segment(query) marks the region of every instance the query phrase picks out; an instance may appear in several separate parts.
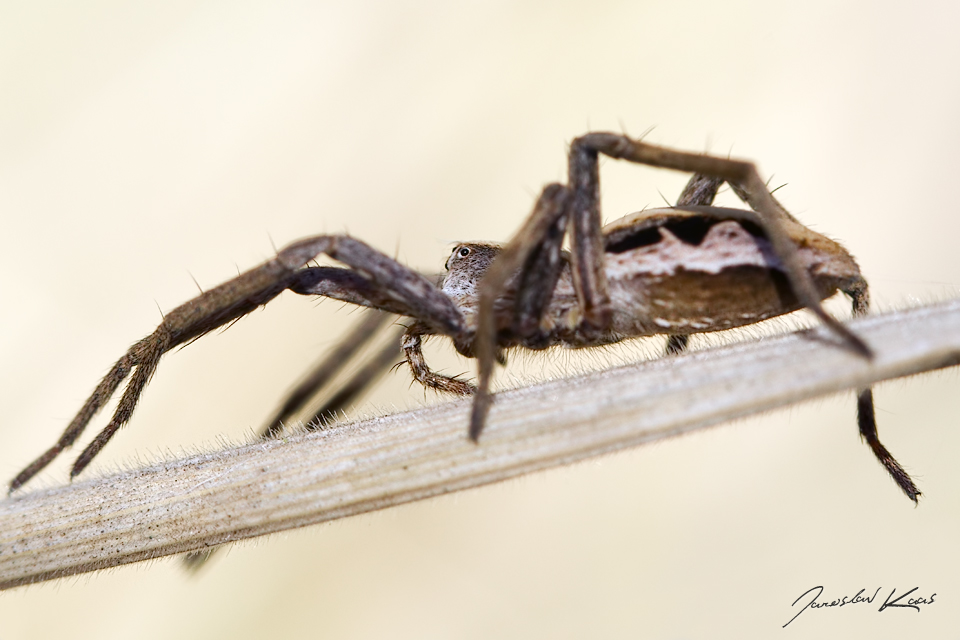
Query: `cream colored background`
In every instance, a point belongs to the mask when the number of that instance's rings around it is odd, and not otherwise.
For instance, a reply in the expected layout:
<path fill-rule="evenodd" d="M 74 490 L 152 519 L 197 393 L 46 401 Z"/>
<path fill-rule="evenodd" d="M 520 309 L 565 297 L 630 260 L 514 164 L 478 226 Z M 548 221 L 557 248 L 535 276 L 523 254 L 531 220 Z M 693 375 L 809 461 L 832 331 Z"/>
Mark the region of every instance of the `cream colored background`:
<path fill-rule="evenodd" d="M 860 261 L 880 310 L 954 296 L 960 279 L 956 190 L 960 128 L 960 11 L 955 3 L 718 2 L 548 3 L 280 2 L 4 3 L 0 25 L 0 335 L 1 477 L 8 478 L 52 442 L 108 366 L 173 307 L 206 288 L 270 256 L 273 247 L 307 234 L 348 231 L 421 270 L 439 269 L 453 240 L 509 238 L 545 182 L 565 179 L 565 144 L 588 129 L 624 130 L 662 144 L 756 159 L 788 207 L 810 225 L 844 241 Z M 335 637 L 353 638 L 810 637 L 955 637 L 960 589 L 957 542 L 960 531 L 960 381 L 954 370 L 880 385 L 877 395 L 882 437 L 917 478 L 925 497 L 915 510 L 886 477 L 857 438 L 850 393 L 565 469 L 237 546 L 193 579 L 173 561 L 159 561 L 0 594 L 0 638 Z M 340 306 L 287 296 L 232 328 L 166 357 L 135 418 L 88 474 L 176 452 L 244 440 L 296 378 L 354 318 Z M 604 208 L 610 218 L 676 197 L 686 176 L 605 163 Z M 784 631 L 795 598 L 814 585 L 826 586 L 825 600 L 879 587 L 937 592 L 937 603 L 921 611 L 875 611 L 877 605 L 807 612 Z M 359 407 L 361 415 L 433 401 L 401 369 Z M 521 359 L 523 375 L 579 369 L 562 353 Z M 32 488 L 66 482 L 67 460 L 60 460 Z M 452 372 L 470 370 L 440 347 L 436 356 Z M 615 352 L 628 359 L 656 351 L 660 345 Z"/>

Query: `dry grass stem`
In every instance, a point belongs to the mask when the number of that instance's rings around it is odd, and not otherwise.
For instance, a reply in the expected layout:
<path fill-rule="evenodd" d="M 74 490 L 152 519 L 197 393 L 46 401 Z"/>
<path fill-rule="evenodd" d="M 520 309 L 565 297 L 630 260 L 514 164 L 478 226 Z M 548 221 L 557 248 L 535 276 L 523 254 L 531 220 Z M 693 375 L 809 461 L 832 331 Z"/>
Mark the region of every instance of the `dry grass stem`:
<path fill-rule="evenodd" d="M 0 503 L 0 589 L 180 553 L 321 522 L 486 484 L 652 441 L 811 398 L 958 363 L 960 352 L 960 301 L 953 301 L 864 319 L 850 325 L 877 353 L 872 363 L 837 345 L 835 337 L 822 328 L 544 383 L 498 394 L 479 447 L 466 439 L 470 400 L 456 401 L 356 423 L 337 425 L 327 430 L 200 455 L 52 489 L 14 496 Z"/>

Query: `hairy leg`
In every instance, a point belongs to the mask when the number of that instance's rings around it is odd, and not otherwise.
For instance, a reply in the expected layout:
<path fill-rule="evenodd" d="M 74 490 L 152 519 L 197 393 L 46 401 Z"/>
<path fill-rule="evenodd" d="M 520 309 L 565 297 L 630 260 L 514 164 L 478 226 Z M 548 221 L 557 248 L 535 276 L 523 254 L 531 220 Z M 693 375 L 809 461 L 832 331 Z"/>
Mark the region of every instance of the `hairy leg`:
<path fill-rule="evenodd" d="M 46 466 L 79 437 L 89 422 L 109 400 L 126 377 L 132 375 L 110 422 L 80 455 L 71 469 L 71 478 L 80 473 L 130 418 L 142 392 L 152 376 L 162 355 L 172 349 L 190 342 L 217 328 L 227 325 L 273 299 L 288 287 L 302 294 L 306 278 L 321 296 L 325 277 L 335 283 L 332 288 L 347 296 L 352 285 L 358 288 L 352 294 L 360 304 L 377 307 L 378 302 L 390 301 L 384 310 L 413 315 L 429 325 L 434 332 L 461 336 L 466 330 L 465 322 L 457 306 L 438 290 L 430 280 L 354 238 L 333 235 L 311 237 L 291 244 L 279 252 L 276 257 L 199 296 L 168 313 L 154 333 L 135 344 L 111 369 L 69 425 L 55 445 L 20 472 L 10 483 L 10 492 L 21 486 Z M 320 254 L 325 254 L 352 267 L 355 271 L 329 268 L 303 269 Z"/>
<path fill-rule="evenodd" d="M 577 219 L 577 207 L 592 207 L 598 190 L 598 158 L 599 154 L 636 163 L 711 176 L 729 182 L 736 192 L 758 215 L 757 221 L 764 230 L 775 252 L 783 264 L 794 295 L 853 350 L 865 357 L 870 357 L 871 351 L 862 340 L 824 310 L 816 288 L 809 274 L 802 266 L 795 246 L 784 228 L 784 220 L 794 220 L 773 197 L 760 177 L 753 163 L 726 158 L 678 151 L 633 140 L 623 135 L 599 132 L 587 134 L 573 141 L 570 154 L 570 182 L 574 195 L 573 219 Z M 584 262 L 578 268 L 582 282 L 592 281 L 601 284 L 603 280 L 602 266 L 587 253 L 578 258 L 576 246 L 574 259 Z M 597 298 L 602 301 L 603 290 L 598 289 Z"/>
<path fill-rule="evenodd" d="M 391 318 L 391 314 L 375 311 L 367 312 L 360 323 L 343 338 L 340 346 L 325 356 L 293 390 L 277 412 L 268 420 L 258 434 L 258 439 L 278 438 L 285 429 L 285 422 L 302 410 L 312 398 L 322 391 L 354 356 L 375 337 Z M 307 430 L 316 430 L 346 408 L 384 373 L 402 358 L 400 347 L 400 334 L 389 336 L 384 346 L 364 362 L 359 370 L 351 378 L 338 388 L 304 425 Z M 220 546 L 182 555 L 182 561 L 185 568 L 191 571 L 197 571 L 216 553 Z"/>
<path fill-rule="evenodd" d="M 698 174 L 694 174 L 689 180 L 678 199 L 676 207 L 691 206 L 708 206 L 712 205 L 719 189 L 723 185 L 724 179 Z M 665 350 L 665 356 L 680 354 L 688 347 L 690 335 L 668 335 Z"/>
<path fill-rule="evenodd" d="M 878 436 L 872 390 L 867 388 L 857 391 L 857 418 L 859 430 L 863 438 L 868 444 L 876 457 L 901 489 L 912 501 L 917 502 L 920 492 L 906 472 L 880 441 Z M 711 205 L 722 180 L 696 174 L 688 183 L 678 202 L 678 206 L 703 205 Z M 851 298 L 854 317 L 866 315 L 869 307 L 869 296 L 867 282 L 861 278 L 843 290 Z M 668 354 L 681 352 L 686 348 L 688 336 L 669 336 L 666 349 Z M 738 186 L 734 186 L 734 191 L 746 202 L 748 197 Z"/>
<path fill-rule="evenodd" d="M 858 390 L 857 398 L 857 421 L 860 434 L 870 447 L 877 459 L 907 496 L 916 503 L 921 493 L 905 470 L 880 441 L 877 428 L 873 395 L 871 387 Z M 869 307 L 869 295 L 867 283 L 863 279 L 843 290 L 851 298 L 854 317 L 866 315 Z"/>
<path fill-rule="evenodd" d="M 533 211 L 519 231 L 488 269 L 480 284 L 480 295 L 476 334 L 472 350 L 478 360 L 479 384 L 475 394 L 469 431 L 470 438 L 476 441 L 483 428 L 491 402 L 489 387 L 498 352 L 496 339 L 497 323 L 495 304 L 511 277 L 521 271 L 519 278 L 530 286 L 533 269 L 546 269 L 545 279 L 555 284 L 561 267 L 560 254 L 563 238 L 563 227 L 568 215 L 569 205 L 569 192 L 563 185 L 551 184 L 544 188 L 535 205 Z M 514 321 L 523 324 L 538 320 L 550 299 L 554 287 L 550 286 L 549 291 L 533 294 L 521 293 L 518 299 L 520 306 L 515 309 Z"/>
<path fill-rule="evenodd" d="M 372 310 L 367 312 L 354 329 L 341 339 L 338 346 L 324 356 L 289 394 L 280 407 L 265 424 L 258 436 L 262 438 L 272 438 L 277 436 L 283 431 L 285 422 L 302 411 L 309 401 L 320 393 L 360 350 L 368 344 L 388 322 L 392 316 L 383 312 Z M 357 386 L 349 396 L 343 396 L 343 389 L 338 390 L 335 395 L 340 400 L 328 402 L 318 415 L 326 415 L 340 410 L 378 376 L 378 372 L 370 370 L 364 385 L 358 379 L 353 386 Z M 399 335 L 397 340 L 391 340 L 391 362 L 383 367 L 389 367 L 393 359 L 400 356 Z M 378 364 L 380 359 L 374 359 Z"/>

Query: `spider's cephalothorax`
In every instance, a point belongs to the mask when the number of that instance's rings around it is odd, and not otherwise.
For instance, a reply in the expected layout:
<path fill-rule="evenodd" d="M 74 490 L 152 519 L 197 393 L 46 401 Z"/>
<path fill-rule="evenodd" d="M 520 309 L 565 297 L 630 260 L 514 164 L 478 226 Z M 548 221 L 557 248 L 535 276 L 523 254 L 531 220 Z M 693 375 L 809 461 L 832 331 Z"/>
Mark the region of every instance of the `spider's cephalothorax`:
<path fill-rule="evenodd" d="M 506 348 L 586 347 L 612 343 L 630 337 L 665 334 L 669 353 L 683 350 L 690 335 L 742 326 L 803 308 L 813 311 L 851 350 L 870 358 L 870 348 L 822 309 L 821 301 L 839 291 L 850 296 L 855 316 L 868 311 L 867 286 L 854 259 L 838 244 L 798 223 L 771 195 L 752 163 L 662 148 L 612 133 L 591 133 L 574 140 L 569 151 L 569 183 L 545 186 L 525 224 L 508 244 L 464 243 L 453 248 L 440 286 L 356 239 L 340 235 L 315 236 L 290 244 L 269 261 L 171 311 L 154 333 L 135 344 L 111 369 L 54 446 L 11 481 L 11 490 L 22 485 L 76 440 L 86 425 L 130 374 L 130 378 L 111 421 L 76 460 L 71 475 L 79 473 L 129 417 L 163 353 L 237 319 L 285 291 L 332 298 L 411 318 L 400 344 L 415 379 L 427 387 L 474 398 L 469 435 L 478 440 L 492 399 L 489 389 L 492 370 Z M 598 155 L 694 173 L 675 207 L 641 211 L 602 227 L 600 214 Z M 431 372 L 421 352 L 422 336 L 447 335 L 461 354 L 479 360 L 479 385 Z M 858 396 L 858 422 L 861 434 L 902 490 L 915 502 L 919 494 L 911 479 L 877 439 L 871 390 L 863 389 Z M 750 208 L 741 210 L 711 206 L 718 189 L 725 181 Z M 320 254 L 326 254 L 347 268 L 306 266 Z M 298 389 L 284 407 L 296 405 L 307 390 Z M 325 363 L 309 380 L 325 380 Z M 276 421 L 265 432 L 273 435 L 281 428 Z"/>

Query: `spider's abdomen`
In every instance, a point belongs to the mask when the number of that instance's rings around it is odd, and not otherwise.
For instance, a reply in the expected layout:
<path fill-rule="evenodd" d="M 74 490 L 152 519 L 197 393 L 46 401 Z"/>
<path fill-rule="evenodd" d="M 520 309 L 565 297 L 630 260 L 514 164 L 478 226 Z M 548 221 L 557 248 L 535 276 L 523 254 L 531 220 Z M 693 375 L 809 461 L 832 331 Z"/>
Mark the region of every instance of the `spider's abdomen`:
<path fill-rule="evenodd" d="M 613 313 L 612 332 L 619 335 L 688 334 L 721 330 L 750 324 L 801 308 L 787 281 L 783 266 L 760 229 L 751 223 L 692 215 L 677 215 L 662 219 L 660 224 L 637 225 L 637 233 L 631 236 L 629 226 L 619 223 L 611 225 L 605 257 Z M 797 247 L 803 268 L 811 275 L 821 299 L 862 282 L 858 267 L 850 255 L 836 243 L 797 224 L 790 224 L 788 230 Z"/>

